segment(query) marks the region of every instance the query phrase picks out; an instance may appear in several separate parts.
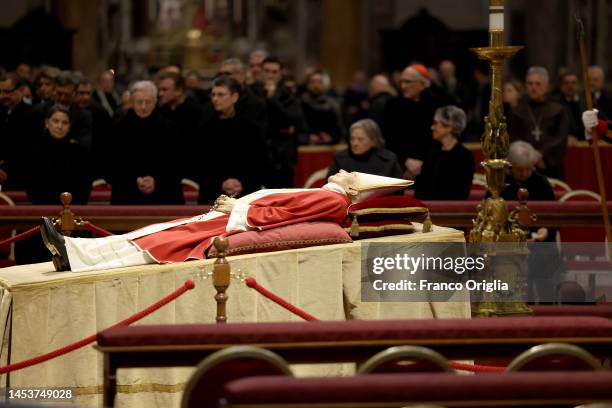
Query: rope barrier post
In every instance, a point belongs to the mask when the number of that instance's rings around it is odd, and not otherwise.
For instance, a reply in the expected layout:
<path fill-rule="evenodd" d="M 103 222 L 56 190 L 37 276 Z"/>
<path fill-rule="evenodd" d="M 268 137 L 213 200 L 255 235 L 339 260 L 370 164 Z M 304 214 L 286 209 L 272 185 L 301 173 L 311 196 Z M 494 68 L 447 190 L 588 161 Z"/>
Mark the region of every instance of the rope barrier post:
<path fill-rule="evenodd" d="M 226 308 L 226 304 L 228 297 L 226 291 L 230 284 L 230 266 L 226 259 L 226 253 L 229 243 L 226 237 L 214 237 L 213 244 L 217 250 L 218 256 L 213 267 L 213 284 L 217 292 L 214 297 L 217 303 L 216 322 L 219 323 L 227 323 Z"/>
<path fill-rule="evenodd" d="M 72 194 L 68 192 L 64 192 L 60 194 L 60 200 L 62 204 L 62 210 L 59 215 L 58 220 L 59 228 L 62 235 L 69 236 L 75 228 L 75 224 L 74 215 L 70 209 L 70 205 L 72 200 Z"/>

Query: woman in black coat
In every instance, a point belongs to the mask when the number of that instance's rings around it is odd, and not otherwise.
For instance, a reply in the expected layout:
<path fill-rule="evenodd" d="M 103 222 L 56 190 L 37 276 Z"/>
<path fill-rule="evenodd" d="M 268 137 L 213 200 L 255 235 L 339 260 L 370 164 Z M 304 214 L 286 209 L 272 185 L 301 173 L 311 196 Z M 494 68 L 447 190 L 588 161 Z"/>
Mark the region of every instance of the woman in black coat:
<path fill-rule="evenodd" d="M 337 153 L 329 167 L 327 177 L 334 174 L 338 173 L 340 169 L 350 172 L 355 171 L 396 178 L 402 178 L 402 171 L 396 156 L 394 153 L 382 147 L 384 143 L 380 130 L 376 122 L 371 119 L 363 119 L 354 123 L 350 128 L 349 148 Z"/>
<path fill-rule="evenodd" d="M 466 125 L 466 116 L 463 110 L 455 106 L 450 105 L 438 109 L 435 113 L 433 123 L 431 127 L 434 141 L 438 142 L 430 151 L 424 161 L 420 172 L 417 176 L 415 182 L 415 197 L 422 200 L 464 200 L 468 198 L 470 193 L 475 165 L 472 153 L 460 143 L 460 136 Z"/>
<path fill-rule="evenodd" d="M 210 95 L 215 112 L 214 116 L 202 124 L 197 145 L 193 152 L 199 157 L 192 159 L 198 165 L 199 173 L 196 177 L 200 185 L 198 201 L 201 204 L 210 204 L 221 194 L 239 197 L 260 189 L 262 186 L 265 173 L 269 166 L 268 159 L 260 127 L 243 115 L 237 113 L 235 108 L 242 89 L 238 81 L 228 76 L 220 76 L 213 81 L 212 88 Z"/>
<path fill-rule="evenodd" d="M 79 144 L 68 138 L 71 122 L 69 111 L 54 104 L 46 116 L 44 133 L 35 147 L 33 160 L 36 164 L 37 171 L 29 174 L 26 189 L 29 198 L 32 204 L 42 205 L 47 204 L 59 204 L 59 197 L 62 192 L 70 192 L 72 196 L 72 204 L 87 204 L 91 190 L 92 176 L 91 160 L 88 151 Z"/>
<path fill-rule="evenodd" d="M 157 97 L 157 89 L 151 81 L 138 81 L 131 86 L 130 93 L 133 107 L 114 125 L 112 134 L 106 147 L 105 160 L 105 178 L 112 186 L 111 204 L 132 204 L 136 205 L 151 204 L 163 205 L 184 203 L 181 181 L 182 168 L 189 147 L 183 145 L 184 151 L 177 144 L 177 129 L 171 122 L 161 116 L 155 108 Z"/>
<path fill-rule="evenodd" d="M 92 187 L 93 173 L 90 154 L 88 150 L 68 136 L 71 125 L 71 117 L 68 110 L 55 104 L 47 112 L 45 120 L 45 130 L 36 140 L 32 149 L 32 153 L 30 169 L 25 175 L 25 189 L 32 204 L 39 205 L 60 205 L 60 194 L 64 192 L 72 193 L 72 205 L 84 205 L 88 203 L 90 192 Z M 45 248 L 39 234 L 16 243 L 15 248 L 15 257 L 18 264 L 45 262 L 50 260 L 49 252 Z"/>

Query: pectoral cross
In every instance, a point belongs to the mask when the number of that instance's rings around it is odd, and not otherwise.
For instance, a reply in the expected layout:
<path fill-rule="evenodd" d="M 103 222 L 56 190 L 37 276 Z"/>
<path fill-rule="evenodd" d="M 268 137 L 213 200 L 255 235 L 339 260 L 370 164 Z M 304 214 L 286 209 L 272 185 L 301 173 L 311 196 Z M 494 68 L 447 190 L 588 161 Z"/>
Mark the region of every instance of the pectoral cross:
<path fill-rule="evenodd" d="M 531 133 L 535 138 L 536 141 L 540 141 L 540 138 L 543 132 L 541 130 L 537 125 Z"/>

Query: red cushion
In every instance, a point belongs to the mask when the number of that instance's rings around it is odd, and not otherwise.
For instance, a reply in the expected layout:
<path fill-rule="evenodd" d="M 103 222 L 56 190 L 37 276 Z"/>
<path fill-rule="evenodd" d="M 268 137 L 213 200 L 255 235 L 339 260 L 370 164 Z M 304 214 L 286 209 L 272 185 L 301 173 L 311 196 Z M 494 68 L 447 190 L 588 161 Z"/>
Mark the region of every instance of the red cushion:
<path fill-rule="evenodd" d="M 358 203 L 352 204 L 349 208 L 349 212 L 354 212 L 358 210 L 378 208 L 396 208 L 394 209 L 413 207 L 427 207 L 423 202 L 408 195 L 403 195 L 401 196 L 386 196 L 367 199 Z"/>
<path fill-rule="evenodd" d="M 393 219 L 375 220 L 371 221 L 358 218 L 357 222 L 353 222 L 349 220 L 344 224 L 345 231 L 348 232 L 353 239 L 362 239 L 386 236 L 406 234 L 414 231 L 415 229 L 411 222 L 405 219 Z"/>
<path fill-rule="evenodd" d="M 401 196 L 387 196 L 368 199 L 358 203 L 354 204 L 349 207 L 349 217 L 344 225 L 346 230 L 350 233 L 351 237 L 360 239 L 394 235 L 405 234 L 415 230 L 410 221 L 416 221 L 423 222 L 428 210 L 424 203 L 408 195 Z"/>
<path fill-rule="evenodd" d="M 261 231 L 248 231 L 232 235 L 228 237 L 229 243 L 229 248 L 226 254 L 233 255 L 275 251 L 321 245 L 339 244 L 352 242 L 352 240 L 342 227 L 334 223 L 326 222 L 305 222 Z M 216 257 L 217 253 L 216 248 L 212 247 L 208 253 L 208 258 Z"/>

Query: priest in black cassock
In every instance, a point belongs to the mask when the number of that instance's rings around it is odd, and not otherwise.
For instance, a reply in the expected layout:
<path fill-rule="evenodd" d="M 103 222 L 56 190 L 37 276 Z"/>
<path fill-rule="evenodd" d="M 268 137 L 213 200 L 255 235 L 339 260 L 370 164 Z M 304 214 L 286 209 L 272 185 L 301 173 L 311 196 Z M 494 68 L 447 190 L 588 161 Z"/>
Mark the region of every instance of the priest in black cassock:
<path fill-rule="evenodd" d="M 561 104 L 548 100 L 549 78 L 547 70 L 542 67 L 530 67 L 527 73 L 526 80 L 526 96 L 511 112 L 509 126 L 510 141 L 522 140 L 527 142 L 535 148 L 538 159 L 535 167 L 541 172 L 550 177 L 563 178 L 563 160 L 566 152 L 569 129 L 569 121 L 567 112 Z"/>

